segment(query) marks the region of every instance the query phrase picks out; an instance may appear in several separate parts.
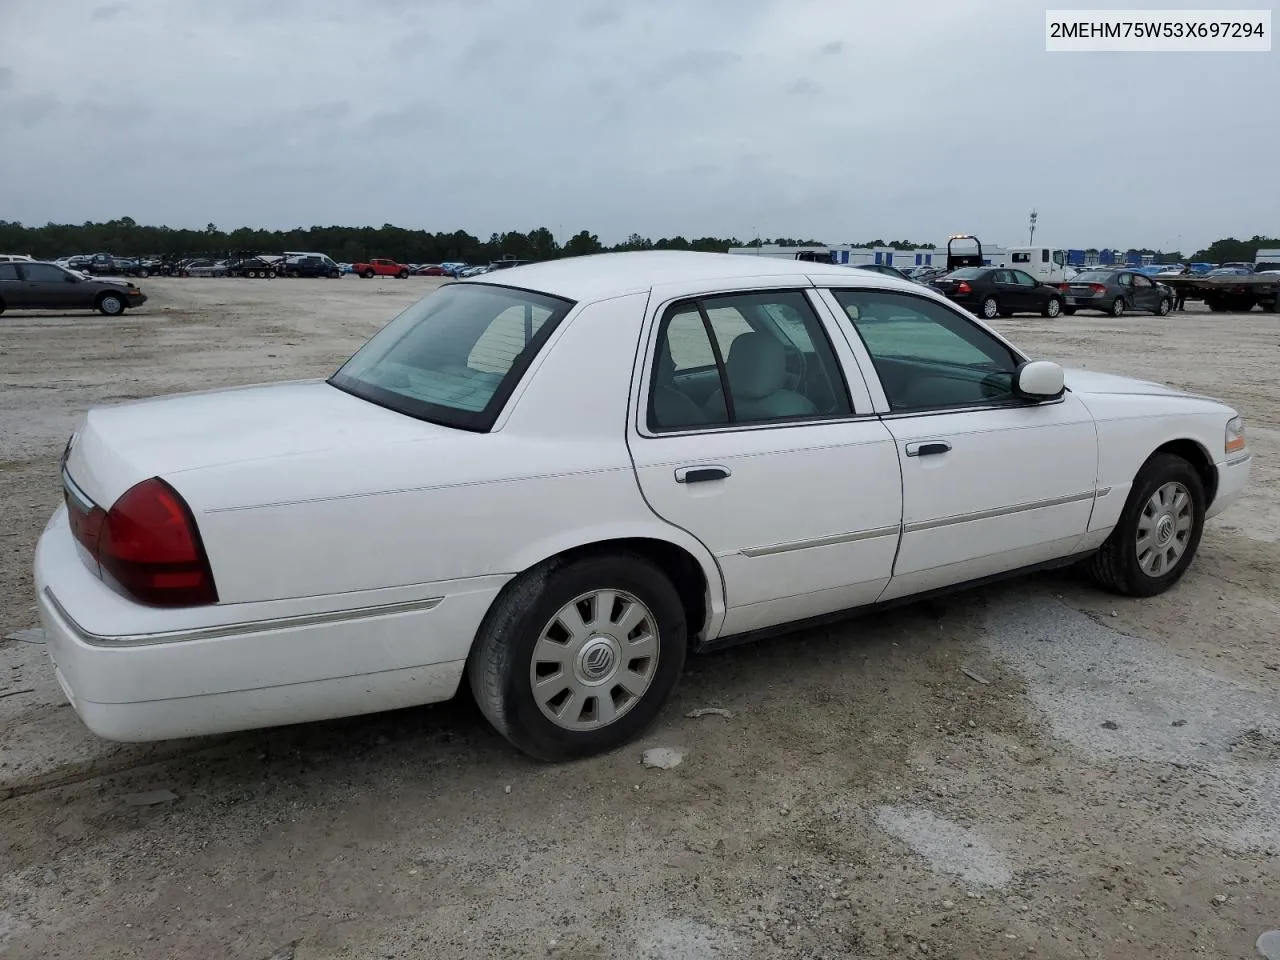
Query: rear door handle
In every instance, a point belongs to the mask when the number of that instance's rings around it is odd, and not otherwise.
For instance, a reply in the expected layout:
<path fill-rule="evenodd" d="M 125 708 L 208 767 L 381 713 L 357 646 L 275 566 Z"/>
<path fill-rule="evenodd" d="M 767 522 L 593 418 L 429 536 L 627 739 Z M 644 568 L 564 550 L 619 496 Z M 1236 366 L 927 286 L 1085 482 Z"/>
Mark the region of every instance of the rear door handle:
<path fill-rule="evenodd" d="M 699 465 L 682 467 L 675 470 L 675 478 L 677 483 L 693 483 L 706 482 L 726 479 L 731 476 L 731 471 L 726 467 L 718 465 Z"/>
<path fill-rule="evenodd" d="M 944 454 L 951 451 L 952 447 L 949 442 L 940 440 L 932 440 L 907 443 L 905 450 L 907 456 L 912 457 L 937 455 Z"/>

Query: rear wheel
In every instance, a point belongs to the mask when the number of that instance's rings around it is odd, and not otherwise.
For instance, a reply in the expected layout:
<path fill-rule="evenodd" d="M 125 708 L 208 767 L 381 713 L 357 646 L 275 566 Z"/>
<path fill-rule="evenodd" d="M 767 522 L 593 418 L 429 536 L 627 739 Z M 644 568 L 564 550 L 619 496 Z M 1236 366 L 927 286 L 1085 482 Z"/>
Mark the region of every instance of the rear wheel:
<path fill-rule="evenodd" d="M 137 271 L 137 276 L 142 279 L 147 279 L 150 275 L 150 270 L 146 268 L 142 268 Z"/>
<path fill-rule="evenodd" d="M 980 308 L 980 315 L 985 319 L 991 320 L 999 316 L 1001 312 L 998 300 L 993 296 L 988 296 L 981 301 Z"/>
<path fill-rule="evenodd" d="M 113 293 L 105 293 L 99 297 L 96 305 L 98 310 L 104 315 L 111 316 L 117 316 L 123 313 L 125 308 L 125 303 L 122 297 Z"/>
<path fill-rule="evenodd" d="M 640 555 L 618 552 L 565 561 L 552 560 L 521 575 L 504 590 L 482 623 L 468 661 L 469 682 L 478 705 L 494 727 L 520 750 L 538 759 L 555 760 L 587 756 L 613 749 L 635 738 L 655 720 L 678 681 L 685 659 L 687 632 L 684 610 L 674 586 L 663 572 Z"/>
<path fill-rule="evenodd" d="M 1116 297 L 1111 306 L 1109 312 L 1112 317 L 1122 317 L 1125 311 L 1125 302 L 1123 297 Z"/>
<path fill-rule="evenodd" d="M 1063 304 L 1061 299 L 1055 296 L 1050 298 L 1043 309 L 1043 316 L 1053 319 L 1058 317 L 1062 312 L 1063 308 Z"/>
<path fill-rule="evenodd" d="M 374 277 L 374 270 L 367 270 L 361 273 L 362 278 L 369 279 Z"/>
<path fill-rule="evenodd" d="M 406 270 L 402 270 L 396 275 L 400 279 L 405 279 L 409 277 L 409 272 Z"/>
<path fill-rule="evenodd" d="M 1089 571 L 1094 579 L 1108 590 L 1129 596 L 1146 597 L 1164 592 L 1181 578 L 1192 561 L 1201 537 L 1206 507 L 1203 481 L 1191 464 L 1176 455 L 1158 453 L 1149 458 L 1138 473 L 1119 521 L 1099 552 L 1089 561 Z"/>

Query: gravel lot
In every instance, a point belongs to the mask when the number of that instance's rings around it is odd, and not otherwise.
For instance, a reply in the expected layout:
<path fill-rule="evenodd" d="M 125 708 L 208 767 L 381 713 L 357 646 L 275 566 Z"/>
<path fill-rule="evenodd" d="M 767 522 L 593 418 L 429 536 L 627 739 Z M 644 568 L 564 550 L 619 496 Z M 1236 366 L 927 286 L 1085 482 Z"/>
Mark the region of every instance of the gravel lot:
<path fill-rule="evenodd" d="M 538 766 L 513 753 L 465 698 L 438 707 L 265 732 L 146 746 L 105 744 L 85 732 L 53 684 L 37 643 L 0 642 L 0 958 L 287 958 L 470 957 L 645 958 L 804 957 L 1105 958 L 1250 957 L 1259 934 L 1280 922 L 1280 383 L 1273 374 L 1280 329 L 1275 315 L 1193 312 L 1169 317 L 1018 319 L 1001 323 L 1022 346 L 1065 363 L 1150 378 L 1229 400 L 1243 412 L 1257 459 L 1248 496 L 1207 528 L 1199 558 L 1179 588 L 1153 601 L 1120 601 L 1066 575 L 1042 576 L 694 660 L 667 713 L 642 742 L 610 756 L 564 766 Z M 29 568 L 35 540 L 59 499 L 56 460 L 77 417 L 90 405 L 181 390 L 325 375 L 391 316 L 438 281 L 147 280 L 148 305 L 127 316 L 6 314 L 0 321 L 0 635 L 36 625 Z M 638 762 L 647 747 L 683 749 L 681 765 L 657 771 Z M 732 715 L 685 716 L 710 705 Z"/>

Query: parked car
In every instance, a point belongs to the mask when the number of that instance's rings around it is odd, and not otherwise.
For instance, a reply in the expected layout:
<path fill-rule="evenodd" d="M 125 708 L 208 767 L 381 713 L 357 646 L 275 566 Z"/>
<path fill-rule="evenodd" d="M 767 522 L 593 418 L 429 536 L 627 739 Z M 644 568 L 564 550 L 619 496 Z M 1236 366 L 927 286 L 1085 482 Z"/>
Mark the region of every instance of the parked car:
<path fill-rule="evenodd" d="M 33 258 L 27 255 L 9 254 L 0 254 L 0 263 L 7 262 L 34 262 Z"/>
<path fill-rule="evenodd" d="M 425 265 L 419 267 L 413 271 L 413 275 L 418 276 L 449 276 L 451 272 L 442 265 Z"/>
<path fill-rule="evenodd" d="M 210 259 L 198 259 L 186 263 L 181 270 L 181 277 L 224 277 L 230 274 L 231 266 L 225 261 L 218 261 Z"/>
<path fill-rule="evenodd" d="M 144 279 L 150 276 L 152 271 L 150 263 L 143 263 L 136 258 L 119 257 L 108 254 L 98 254 L 91 257 L 77 269 L 94 276 L 136 276 Z"/>
<path fill-rule="evenodd" d="M 281 272 L 287 277 L 298 278 L 302 277 L 317 278 L 340 278 L 342 274 L 341 268 L 333 261 L 325 256 L 316 254 L 286 256 L 277 268 Z"/>
<path fill-rule="evenodd" d="M 9 309 L 95 309 L 107 316 L 118 316 L 127 309 L 142 305 L 148 298 L 131 281 L 90 278 L 48 262 L 32 261 L 0 262 L 0 314 Z"/>
<path fill-rule="evenodd" d="M 460 278 L 469 278 L 482 275 L 490 272 L 493 268 L 489 265 L 477 265 L 462 269 L 457 275 Z"/>
<path fill-rule="evenodd" d="M 1065 299 L 1065 312 L 1072 314 L 1082 309 L 1097 310 L 1118 318 L 1129 310 L 1149 312 L 1163 316 L 1169 313 L 1176 300 L 1172 288 L 1134 270 L 1098 270 L 1084 272 L 1058 287 Z"/>
<path fill-rule="evenodd" d="M 1040 282 L 1024 271 L 1010 268 L 990 267 L 961 267 L 934 281 L 931 285 L 954 302 L 963 306 L 989 320 L 998 317 L 1009 317 L 1017 313 L 1034 312 L 1050 318 L 1058 317 L 1063 310 L 1065 297 L 1056 286 Z"/>
<path fill-rule="evenodd" d="M 1252 276 L 1255 272 L 1252 268 L 1242 265 L 1230 265 L 1216 268 L 1209 271 L 1204 275 L 1207 277 L 1234 276 Z"/>
<path fill-rule="evenodd" d="M 367 262 L 354 264 L 354 272 L 363 278 L 367 279 L 377 276 L 389 276 L 403 279 L 411 275 L 408 267 L 393 260 L 383 259 L 373 259 Z"/>
<path fill-rule="evenodd" d="M 508 269 L 529 264 L 532 261 L 510 258 L 506 258 L 492 262 L 488 266 L 489 271 Z"/>
<path fill-rule="evenodd" d="M 902 271 L 890 265 L 871 263 L 853 265 L 853 269 L 868 271 L 905 280 L 911 282 L 915 281 Z"/>
<path fill-rule="evenodd" d="M 329 379 L 197 393 L 91 409 L 67 444 L 61 473 L 66 499 L 45 528 L 35 555 L 35 589 L 57 679 L 90 729 L 115 741 L 166 739 L 379 711 L 452 698 L 465 676 L 486 717 L 522 751 L 547 759 L 589 755 L 631 741 L 659 715 L 690 652 L 725 646 L 800 624 L 1027 569 L 1081 562 L 1105 588 L 1139 598 L 1164 592 L 1188 571 L 1206 521 L 1238 497 L 1251 471 L 1243 424 L 1232 407 L 1155 384 L 1036 360 L 933 290 L 846 267 L 718 254 L 637 252 L 565 259 L 444 285 L 386 325 Z"/>

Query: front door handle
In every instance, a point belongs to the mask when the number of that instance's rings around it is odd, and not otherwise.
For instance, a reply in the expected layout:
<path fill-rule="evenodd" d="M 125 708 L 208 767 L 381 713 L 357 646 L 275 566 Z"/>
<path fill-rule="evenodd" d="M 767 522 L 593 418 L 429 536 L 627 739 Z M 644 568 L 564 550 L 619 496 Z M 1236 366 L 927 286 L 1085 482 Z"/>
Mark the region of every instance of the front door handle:
<path fill-rule="evenodd" d="M 682 467 L 675 470 L 675 478 L 677 483 L 694 483 L 723 480 L 731 476 L 731 471 L 726 467 L 718 465 L 699 465 Z"/>
<path fill-rule="evenodd" d="M 907 444 L 905 450 L 907 456 L 912 457 L 937 455 L 944 454 L 951 451 L 952 447 L 949 442 L 940 440 L 912 442 Z"/>

